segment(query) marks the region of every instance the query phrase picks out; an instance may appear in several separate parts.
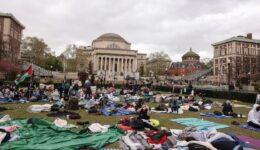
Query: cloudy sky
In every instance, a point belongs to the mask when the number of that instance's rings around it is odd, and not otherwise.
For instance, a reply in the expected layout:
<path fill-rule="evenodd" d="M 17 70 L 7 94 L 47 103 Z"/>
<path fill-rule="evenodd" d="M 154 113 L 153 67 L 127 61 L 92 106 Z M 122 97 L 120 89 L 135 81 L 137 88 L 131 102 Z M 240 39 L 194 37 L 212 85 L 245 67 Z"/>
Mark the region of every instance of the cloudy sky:
<path fill-rule="evenodd" d="M 247 33 L 253 33 L 253 37 L 260 39 L 260 4 L 259 0 L 0 0 L 0 11 L 11 13 L 27 27 L 24 31 L 24 36 L 36 36 L 44 39 L 53 51 L 58 55 L 64 50 L 67 44 L 90 45 L 92 40 L 104 33 L 111 32 L 119 34 L 132 44 L 132 49 L 137 49 L 141 52 L 145 53 L 149 53 L 157 51 L 163 51 L 169 54 L 173 61 L 179 61 L 182 54 L 189 50 L 191 46 L 195 52 L 200 54 L 202 59 L 213 57 L 213 49 L 211 44 L 230 37 L 240 35 L 244 35 Z"/>

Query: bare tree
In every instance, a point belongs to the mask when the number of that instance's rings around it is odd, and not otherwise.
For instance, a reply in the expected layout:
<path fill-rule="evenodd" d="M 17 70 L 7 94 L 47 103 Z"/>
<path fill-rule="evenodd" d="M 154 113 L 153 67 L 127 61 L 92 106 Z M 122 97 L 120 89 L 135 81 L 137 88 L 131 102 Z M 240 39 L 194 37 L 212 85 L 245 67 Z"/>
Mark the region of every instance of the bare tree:
<path fill-rule="evenodd" d="M 154 72 L 155 75 L 159 75 L 163 73 L 164 73 L 165 69 L 168 68 L 171 62 L 171 60 L 168 54 L 165 54 L 162 50 L 161 52 L 157 52 L 150 54 L 149 59 L 147 65 L 147 69 L 150 73 L 150 71 Z"/>

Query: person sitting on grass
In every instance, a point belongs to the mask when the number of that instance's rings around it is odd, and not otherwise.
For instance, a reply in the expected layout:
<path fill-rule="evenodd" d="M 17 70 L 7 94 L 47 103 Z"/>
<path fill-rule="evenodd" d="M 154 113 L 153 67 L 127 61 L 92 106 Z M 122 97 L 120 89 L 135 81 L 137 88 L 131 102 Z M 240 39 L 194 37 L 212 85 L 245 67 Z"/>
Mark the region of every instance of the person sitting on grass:
<path fill-rule="evenodd" d="M 78 98 L 76 94 L 76 91 L 72 91 L 71 94 L 70 99 L 69 97 L 68 107 L 69 109 L 74 110 L 78 110 L 79 109 L 78 104 Z"/>
<path fill-rule="evenodd" d="M 254 104 L 253 108 L 249 111 L 247 123 L 248 125 L 253 127 L 256 128 L 260 129 L 260 105 L 256 104 Z"/>
<path fill-rule="evenodd" d="M 149 106 L 147 106 L 142 100 L 141 102 L 141 107 L 137 109 L 138 117 L 138 119 L 142 119 L 149 120 L 150 118 L 149 113 L 150 115 L 150 111 Z"/>
<path fill-rule="evenodd" d="M 242 118 L 242 114 L 239 115 L 239 114 L 233 112 L 233 109 L 230 101 L 228 100 L 222 104 L 223 108 L 222 111 L 225 116 L 231 116 L 235 118 L 239 118 L 238 117 Z"/>
<path fill-rule="evenodd" d="M 142 107 L 143 99 L 139 98 L 141 99 L 138 99 L 137 103 L 134 104 L 136 112 L 139 108 L 141 108 Z"/>

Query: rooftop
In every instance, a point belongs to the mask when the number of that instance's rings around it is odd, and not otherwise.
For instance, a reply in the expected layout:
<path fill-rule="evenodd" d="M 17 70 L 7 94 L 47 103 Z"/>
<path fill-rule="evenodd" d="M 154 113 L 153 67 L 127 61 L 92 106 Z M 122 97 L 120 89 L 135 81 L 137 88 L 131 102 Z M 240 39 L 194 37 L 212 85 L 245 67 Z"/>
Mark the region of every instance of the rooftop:
<path fill-rule="evenodd" d="M 260 44 L 260 40 L 258 39 L 251 39 L 247 37 L 243 36 L 235 36 L 237 37 L 232 37 L 228 39 L 222 41 L 212 44 L 214 46 L 221 44 L 222 44 L 234 41 L 243 42 L 253 43 Z"/>
<path fill-rule="evenodd" d="M 106 33 L 104 34 L 103 34 L 93 41 L 114 41 L 123 42 L 129 44 L 131 43 L 128 42 L 123 38 L 119 35 L 114 33 Z"/>
<path fill-rule="evenodd" d="M 0 17 L 8 17 L 12 19 L 17 23 L 24 29 L 25 29 L 25 26 L 19 21 L 15 18 L 13 14 L 9 13 L 6 13 L 0 12 Z"/>
<path fill-rule="evenodd" d="M 189 49 L 191 50 L 187 52 L 181 57 L 200 57 L 198 54 L 193 51 L 192 52 L 192 48 Z"/>

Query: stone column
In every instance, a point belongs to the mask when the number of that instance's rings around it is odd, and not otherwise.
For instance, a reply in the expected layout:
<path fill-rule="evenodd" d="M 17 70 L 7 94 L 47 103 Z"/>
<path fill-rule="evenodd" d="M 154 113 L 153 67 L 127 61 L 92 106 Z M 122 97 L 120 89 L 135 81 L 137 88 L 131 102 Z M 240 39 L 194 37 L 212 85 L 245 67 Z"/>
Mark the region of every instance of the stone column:
<path fill-rule="evenodd" d="M 100 70 L 100 58 L 99 56 L 97 60 L 98 62 L 97 70 Z"/>
<path fill-rule="evenodd" d="M 131 72 L 131 59 L 129 57 L 129 65 L 128 63 L 129 67 L 128 65 L 128 71 Z"/>
<path fill-rule="evenodd" d="M 131 59 L 131 66 L 132 64 L 131 68 L 131 72 L 134 72 L 134 59 Z"/>
<path fill-rule="evenodd" d="M 127 58 L 127 72 L 129 72 L 129 67 L 130 63 L 129 58 Z"/>
<path fill-rule="evenodd" d="M 126 67 L 127 60 L 128 59 L 124 58 L 124 72 L 127 72 Z"/>
<path fill-rule="evenodd" d="M 107 70 L 106 65 L 107 67 L 107 57 L 103 57 L 105 58 L 104 61 L 104 70 Z"/>
<path fill-rule="evenodd" d="M 110 71 L 110 57 L 106 58 L 109 60 L 107 60 L 108 66 L 108 71 Z"/>
<path fill-rule="evenodd" d="M 123 58 L 121 58 L 121 67 L 120 65 L 121 69 L 121 72 L 124 72 L 123 67 Z"/>
<path fill-rule="evenodd" d="M 123 58 L 121 58 L 121 72 L 124 72 L 123 67 Z"/>
<path fill-rule="evenodd" d="M 110 56 L 110 70 L 112 73 L 112 58 Z"/>
<path fill-rule="evenodd" d="M 129 59 L 129 72 L 131 72 L 131 70 L 132 64 L 131 66 L 132 63 L 130 57 Z"/>
<path fill-rule="evenodd" d="M 115 60 L 113 56 L 112 61 L 112 67 L 111 65 L 112 69 L 112 72 L 114 72 L 114 64 Z"/>
<path fill-rule="evenodd" d="M 128 72 L 131 72 L 131 59 L 129 57 L 128 62 L 129 60 L 128 67 Z"/>
<path fill-rule="evenodd" d="M 121 73 L 121 58 L 119 58 L 118 63 L 118 72 Z"/>
<path fill-rule="evenodd" d="M 118 58 L 114 57 L 114 72 L 116 72 L 115 64 L 116 65 L 117 64 L 116 59 Z"/>
<path fill-rule="evenodd" d="M 99 70 L 103 70 L 103 57 L 101 57 L 101 69 Z"/>
<path fill-rule="evenodd" d="M 117 57 L 117 72 L 119 72 L 119 57 Z"/>

